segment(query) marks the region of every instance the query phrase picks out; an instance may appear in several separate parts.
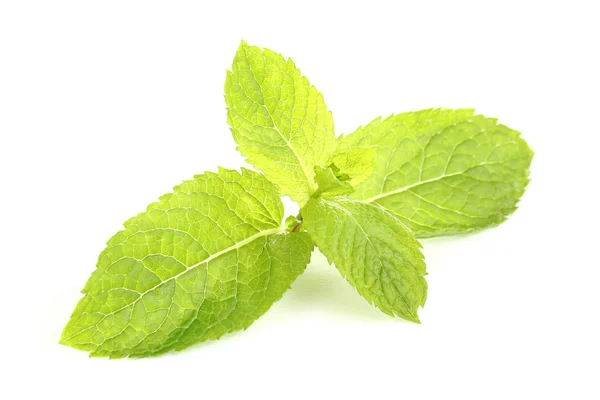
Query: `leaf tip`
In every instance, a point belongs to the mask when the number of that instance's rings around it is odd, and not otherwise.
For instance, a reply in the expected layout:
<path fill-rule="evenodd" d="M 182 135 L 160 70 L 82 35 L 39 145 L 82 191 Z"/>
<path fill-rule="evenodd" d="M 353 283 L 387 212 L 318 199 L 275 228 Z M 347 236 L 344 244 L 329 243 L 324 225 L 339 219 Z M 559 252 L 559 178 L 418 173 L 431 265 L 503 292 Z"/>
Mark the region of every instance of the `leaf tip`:
<path fill-rule="evenodd" d="M 413 312 L 411 312 L 407 315 L 396 315 L 403 319 L 414 323 L 417 324 L 421 324 L 421 321 L 418 315 L 416 310 Z"/>

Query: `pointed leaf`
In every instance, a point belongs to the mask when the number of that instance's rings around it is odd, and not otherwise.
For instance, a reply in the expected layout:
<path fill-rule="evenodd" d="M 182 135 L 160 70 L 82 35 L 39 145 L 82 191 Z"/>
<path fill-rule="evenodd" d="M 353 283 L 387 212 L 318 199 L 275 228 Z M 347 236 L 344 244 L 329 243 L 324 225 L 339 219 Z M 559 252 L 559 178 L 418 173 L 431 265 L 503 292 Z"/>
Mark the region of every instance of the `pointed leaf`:
<path fill-rule="evenodd" d="M 184 182 L 140 214 L 125 223 L 125 229 L 111 238 L 106 249 L 100 254 L 97 268 L 85 286 L 84 293 L 62 335 L 61 343 L 91 352 L 91 356 L 123 357 L 127 356 L 144 357 L 186 347 L 201 341 L 218 338 L 226 333 L 246 328 L 280 298 L 308 263 L 313 246 L 307 233 L 287 233 L 282 225 L 283 207 L 274 187 L 262 175 L 246 170 L 242 173 L 221 169 L 218 174 L 206 173 Z"/>
<path fill-rule="evenodd" d="M 366 181 L 356 187 L 350 196 L 368 203 L 377 204 L 394 213 L 420 238 L 469 232 L 500 224 L 514 210 L 528 183 L 529 167 L 534 154 L 518 132 L 499 124 L 493 119 L 473 114 L 473 110 L 446 110 L 434 109 L 395 115 L 383 120 L 377 119 L 340 140 L 339 152 L 357 148 L 378 148 L 375 170 Z"/>
<path fill-rule="evenodd" d="M 426 271 L 419 244 L 411 232 L 392 214 L 378 206 L 343 197 L 311 199 L 301 211 L 304 227 L 320 250 L 358 292 L 361 296 L 387 314 L 399 316 L 410 321 L 419 322 L 418 308 L 426 302 L 427 284 L 424 278 Z"/>
<path fill-rule="evenodd" d="M 308 81 L 290 59 L 286 60 L 280 55 L 268 49 L 262 49 L 242 43 L 235 56 L 231 72 L 228 71 L 225 86 L 225 97 L 228 109 L 228 121 L 239 150 L 247 159 L 250 164 L 263 171 L 269 180 L 277 185 L 281 195 L 289 196 L 302 206 L 315 191 L 314 178 L 314 166 L 324 166 L 335 150 L 336 144 L 331 113 L 327 110 L 321 94 Z"/>

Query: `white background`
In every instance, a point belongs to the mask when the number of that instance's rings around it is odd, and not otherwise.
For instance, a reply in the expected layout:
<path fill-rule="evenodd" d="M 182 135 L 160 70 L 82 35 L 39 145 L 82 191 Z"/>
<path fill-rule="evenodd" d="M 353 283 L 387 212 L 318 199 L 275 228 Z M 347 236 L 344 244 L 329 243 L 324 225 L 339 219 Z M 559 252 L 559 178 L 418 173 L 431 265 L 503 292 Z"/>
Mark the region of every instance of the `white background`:
<path fill-rule="evenodd" d="M 170 398 L 229 398 L 600 399 L 599 305 L 600 297 L 598 162 L 600 93 L 599 28 L 594 2 L 391 2 L 319 2 L 171 2 L 3 1 L 0 6 L 0 265 L 2 398 Z M 243 165 L 227 127 L 223 91 L 225 73 L 242 38 L 290 56 L 323 94 L 334 115 L 337 133 L 348 132 L 380 115 L 432 107 L 472 107 L 520 131 L 536 153 L 532 167 L 532 181 L 514 217 L 498 228 L 467 236 L 423 241 L 429 274 L 429 297 L 419 325 L 388 318 L 362 300 L 319 253 L 281 302 L 245 332 L 157 358 L 138 360 L 89 359 L 86 354 L 56 343 L 106 240 L 128 219 L 180 181 L 220 165 L 234 169 Z"/>

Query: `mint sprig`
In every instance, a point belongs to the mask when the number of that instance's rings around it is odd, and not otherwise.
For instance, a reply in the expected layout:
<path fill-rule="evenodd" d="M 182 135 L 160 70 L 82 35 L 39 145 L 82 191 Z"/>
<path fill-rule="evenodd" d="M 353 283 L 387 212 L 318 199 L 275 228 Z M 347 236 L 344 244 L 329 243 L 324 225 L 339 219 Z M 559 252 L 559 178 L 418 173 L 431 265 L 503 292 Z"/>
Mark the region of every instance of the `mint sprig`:
<path fill-rule="evenodd" d="M 305 269 L 315 244 L 361 296 L 387 314 L 419 323 L 418 309 L 424 306 L 427 295 L 426 268 L 417 238 L 470 232 L 499 224 L 513 211 L 528 182 L 528 173 L 533 153 L 517 132 L 470 110 L 426 110 L 379 118 L 351 134 L 335 138 L 331 113 L 327 110 L 322 96 L 291 61 L 272 51 L 241 43 L 224 84 L 228 121 L 239 151 L 262 174 L 244 169 L 240 172 L 219 168 L 219 172 L 197 175 L 124 224 L 124 229 L 109 240 L 61 337 L 62 344 L 112 358 L 153 356 L 247 328 L 276 302 Z M 301 206 L 300 215 L 284 217 L 280 196 L 289 196 Z"/>

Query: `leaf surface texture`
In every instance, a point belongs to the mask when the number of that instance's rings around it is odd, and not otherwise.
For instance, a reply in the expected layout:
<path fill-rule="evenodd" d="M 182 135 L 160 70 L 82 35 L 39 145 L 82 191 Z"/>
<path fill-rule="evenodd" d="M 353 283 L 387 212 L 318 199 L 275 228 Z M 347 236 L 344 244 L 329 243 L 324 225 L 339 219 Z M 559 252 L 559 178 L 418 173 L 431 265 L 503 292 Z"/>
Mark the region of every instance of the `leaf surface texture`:
<path fill-rule="evenodd" d="M 97 268 L 85 286 L 84 293 L 63 333 L 61 343 L 91 352 L 91 356 L 123 357 L 127 356 L 144 357 L 175 349 L 179 350 L 198 342 L 218 338 L 226 333 L 246 328 L 280 298 L 309 262 L 313 244 L 306 233 L 287 233 L 282 226 L 283 207 L 275 187 L 260 174 L 243 169 L 241 173 L 220 168 L 219 174 L 207 173 L 184 182 L 140 214 L 125 223 L 125 229 L 112 237 L 99 257 Z"/>
<path fill-rule="evenodd" d="M 410 321 L 419 322 L 418 308 L 423 306 L 426 300 L 427 284 L 424 278 L 426 270 L 419 244 L 411 232 L 392 214 L 378 206 L 345 197 L 311 199 L 301 212 L 304 220 L 304 226 L 320 250 L 358 292 L 361 296 L 387 314 L 399 316 Z"/>
<path fill-rule="evenodd" d="M 280 55 L 268 49 L 262 49 L 242 43 L 235 56 L 231 71 L 227 72 L 225 87 L 225 97 L 228 109 L 228 121 L 239 151 L 246 157 L 249 163 L 264 173 L 270 181 L 277 185 L 281 195 L 289 196 L 302 206 L 315 190 L 315 166 L 323 166 L 335 151 L 336 144 L 331 113 L 327 110 L 322 96 L 300 72 L 291 59 L 285 59 Z"/>
<path fill-rule="evenodd" d="M 394 213 L 420 238 L 469 232 L 499 224 L 514 210 L 528 183 L 529 167 L 534 154 L 518 132 L 497 123 L 497 120 L 473 114 L 473 110 L 462 109 L 454 110 L 432 109 L 395 115 L 383 120 L 379 118 L 340 140 L 339 152 L 359 148 L 377 148 L 377 154 L 374 172 L 362 183 L 358 185 L 350 196 L 368 203 L 377 204 Z"/>

